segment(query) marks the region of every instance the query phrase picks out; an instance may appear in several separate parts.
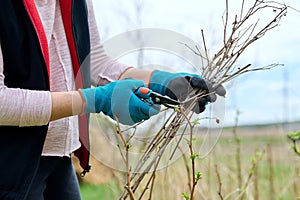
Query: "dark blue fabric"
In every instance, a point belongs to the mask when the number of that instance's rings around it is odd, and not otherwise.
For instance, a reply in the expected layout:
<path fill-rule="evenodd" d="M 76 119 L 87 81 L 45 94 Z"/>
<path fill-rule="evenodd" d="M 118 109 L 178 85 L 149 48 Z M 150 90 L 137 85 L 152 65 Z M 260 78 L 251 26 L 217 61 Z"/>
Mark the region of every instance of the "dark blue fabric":
<path fill-rule="evenodd" d="M 72 21 L 77 23 L 73 23 L 73 29 L 74 37 L 77 53 L 78 58 L 80 66 L 80 71 L 84 88 L 90 87 L 91 86 L 90 75 L 90 38 L 89 31 L 88 16 L 88 12 L 86 2 L 85 0 L 73 0 L 72 6 L 73 6 L 72 10 L 77 12 L 72 12 Z"/>
<path fill-rule="evenodd" d="M 47 125 L 42 127 L 25 127 L 21 129 L 17 127 L 0 127 L 0 200 L 23 200 L 31 184 L 32 179 L 35 175 L 41 155 L 41 153 L 47 130 Z"/>
<path fill-rule="evenodd" d="M 81 200 L 78 181 L 73 167 L 71 159 L 68 157 L 54 157 L 46 156 L 48 157 L 43 156 L 41 159 L 40 164 L 38 168 L 37 173 L 34 179 L 30 190 L 26 199 L 27 200 Z"/>
<path fill-rule="evenodd" d="M 3 57 L 4 71 L 5 78 L 4 82 L 7 87 L 38 90 L 49 90 L 48 79 L 48 74 L 46 66 L 34 27 L 27 13 L 22 1 L 15 0 L 7 1 L 0 1 L 0 40 Z M 43 146 L 47 130 L 47 126 L 31 127 L 22 127 L 0 126 L 0 199 L 10 200 L 17 199 L 23 199 L 31 183 L 31 179 L 35 174 Z M 14 101 L 13 95 L 10 100 Z"/>
<path fill-rule="evenodd" d="M 5 0 L 6 1 L 0 1 L 0 42 L 3 56 L 4 72 L 5 77 L 4 82 L 7 87 L 14 88 L 41 90 L 49 90 L 48 79 L 48 74 L 45 61 L 41 49 L 38 38 L 33 25 L 22 1 L 14 0 L 9 1 Z"/>

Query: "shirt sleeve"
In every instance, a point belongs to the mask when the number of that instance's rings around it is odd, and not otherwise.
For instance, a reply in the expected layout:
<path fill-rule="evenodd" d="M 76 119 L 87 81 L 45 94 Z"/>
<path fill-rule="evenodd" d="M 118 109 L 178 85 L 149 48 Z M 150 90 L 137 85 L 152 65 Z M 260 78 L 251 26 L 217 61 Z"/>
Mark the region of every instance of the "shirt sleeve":
<path fill-rule="evenodd" d="M 17 88 L 9 88 L 5 86 L 4 81 L 5 77 L 3 71 L 4 66 L 3 61 L 3 57 L 2 52 L 0 47 L 0 126 L 35 126 L 44 125 L 48 123 L 50 119 L 52 107 L 51 97 L 49 91 L 38 91 L 28 90 Z"/>
<path fill-rule="evenodd" d="M 101 43 L 98 29 L 94 13 L 93 5 L 92 4 L 92 0 L 87 0 L 88 11 L 89 15 L 89 25 L 91 45 L 91 74 L 92 84 L 95 85 L 104 85 L 110 82 L 118 79 L 125 70 L 129 68 L 129 66 L 125 64 L 121 63 L 114 59 L 113 59 L 106 54 L 102 44 Z"/>

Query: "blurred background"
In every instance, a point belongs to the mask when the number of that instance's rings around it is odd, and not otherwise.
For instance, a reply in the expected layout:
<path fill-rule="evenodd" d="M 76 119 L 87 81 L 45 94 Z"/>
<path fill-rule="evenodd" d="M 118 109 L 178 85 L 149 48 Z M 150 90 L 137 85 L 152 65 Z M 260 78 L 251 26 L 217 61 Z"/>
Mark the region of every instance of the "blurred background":
<path fill-rule="evenodd" d="M 249 63 L 256 67 L 261 67 L 275 63 L 284 65 L 265 71 L 250 72 L 226 84 L 227 93 L 225 101 L 225 108 L 224 127 L 219 141 L 210 156 L 199 161 L 199 169 L 203 174 L 204 178 L 199 184 L 196 194 L 198 199 L 222 199 L 217 193 L 220 182 L 223 182 L 223 199 L 298 199 L 300 195 L 300 157 L 295 154 L 291 148 L 292 142 L 287 137 L 287 133 L 300 130 L 300 82 L 298 76 L 300 76 L 300 61 L 299 57 L 300 45 L 300 1 L 292 0 L 279 1 L 289 6 L 286 16 L 282 18 L 279 26 L 270 31 L 246 50 L 236 64 L 238 66 L 244 66 Z M 212 54 L 222 47 L 223 27 L 223 17 L 225 9 L 225 0 L 200 1 L 196 0 L 183 1 L 175 0 L 133 0 L 129 1 L 113 0 L 93 0 L 95 15 L 103 43 L 117 35 L 132 30 L 143 28 L 159 28 L 171 30 L 182 34 L 197 42 L 202 41 L 201 31 L 203 28 L 209 52 Z M 82 179 L 82 185 L 83 199 L 117 199 L 125 182 L 124 176 L 97 159 L 93 160 L 95 166 L 92 172 Z M 160 172 L 166 178 L 163 183 L 158 181 L 157 186 L 158 193 L 155 199 L 184 199 L 180 194 L 186 190 L 186 182 L 182 181 L 186 178 L 184 167 L 180 164 L 181 160 L 176 164 L 172 165 L 169 170 Z M 186 69 L 182 62 L 164 55 L 159 55 L 152 52 L 144 52 L 141 61 L 138 53 L 122 57 L 120 61 L 130 65 L 139 66 L 162 62 L 177 71 Z M 108 153 L 110 146 L 100 142 L 102 137 L 99 128 L 99 120 L 106 120 L 95 116 L 95 121 L 92 120 L 92 135 L 95 146 L 102 146 L 98 150 L 110 157 L 115 156 Z M 240 9 L 241 0 L 229 0 L 229 11 L 234 13 Z M 239 196 L 240 189 L 247 180 L 250 174 L 253 174 L 245 196 Z M 263 154 L 263 158 L 255 167 L 255 171 L 251 171 L 253 166 L 253 157 L 256 157 L 258 152 Z M 264 15 L 260 16 L 261 20 L 276 12 L 272 10 Z M 167 174 L 174 172 L 178 175 L 177 179 Z M 109 128 L 103 128 L 110 133 L 114 131 Z M 217 179 L 218 173 L 222 180 Z"/>
<path fill-rule="evenodd" d="M 300 120 L 300 111 L 299 102 L 300 94 L 298 77 L 300 73 L 299 65 L 300 61 L 297 53 L 300 49 L 300 13 L 290 8 L 278 27 L 270 31 L 263 37 L 257 41 L 244 52 L 242 58 L 235 64 L 243 66 L 249 63 L 256 67 L 261 66 L 265 66 L 274 63 L 284 64 L 284 67 L 278 67 L 274 69 L 262 72 L 246 74 L 228 85 L 228 94 L 226 100 L 227 107 L 225 120 L 227 124 L 233 125 L 233 117 L 236 109 L 242 111 L 239 120 L 241 124 L 252 124 L 274 122 L 284 122 Z M 191 0 L 187 2 L 176 0 L 143 0 L 122 1 L 118 0 L 104 1 L 94 1 L 94 8 L 99 29 L 103 42 L 115 36 L 124 32 L 140 28 L 159 28 L 171 30 L 185 35 L 196 42 L 202 42 L 201 29 L 204 30 L 208 48 L 211 54 L 215 53 L 222 46 L 223 28 L 223 17 L 225 9 L 225 0 L 217 0 L 204 2 L 196 0 Z M 229 3 L 229 8 L 232 13 L 237 13 L 242 1 L 237 0 L 231 0 Z M 296 9 L 300 9 L 300 2 L 293 0 L 279 1 Z M 265 13 L 265 16 L 261 16 L 261 20 L 274 14 L 271 9 L 269 13 Z M 185 68 L 175 62 L 171 63 L 172 67 Z M 145 56 L 144 62 L 151 62 L 151 57 Z M 125 60 L 124 62 L 131 64 L 135 64 L 135 60 Z M 254 1 L 246 1 L 251 3 Z"/>

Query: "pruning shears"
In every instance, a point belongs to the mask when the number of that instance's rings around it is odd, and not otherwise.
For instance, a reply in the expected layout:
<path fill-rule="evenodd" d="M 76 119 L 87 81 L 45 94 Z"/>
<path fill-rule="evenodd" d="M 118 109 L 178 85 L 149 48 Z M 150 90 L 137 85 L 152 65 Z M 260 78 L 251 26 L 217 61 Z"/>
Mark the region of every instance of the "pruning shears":
<path fill-rule="evenodd" d="M 164 96 L 151 90 L 151 89 L 144 87 L 139 87 L 135 92 L 136 95 L 144 101 L 150 104 L 151 105 L 156 104 L 160 104 L 170 108 L 174 108 L 181 103 L 167 96 Z"/>

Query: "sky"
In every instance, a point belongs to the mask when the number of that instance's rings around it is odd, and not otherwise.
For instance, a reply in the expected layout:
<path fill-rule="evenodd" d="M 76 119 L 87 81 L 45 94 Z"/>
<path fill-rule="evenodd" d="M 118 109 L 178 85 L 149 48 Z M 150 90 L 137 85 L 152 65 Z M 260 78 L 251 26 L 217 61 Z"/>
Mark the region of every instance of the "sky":
<path fill-rule="evenodd" d="M 300 121 L 300 83 L 299 79 L 300 73 L 300 60 L 299 56 L 300 48 L 300 12 L 293 9 L 289 8 L 286 15 L 275 29 L 270 31 L 263 37 L 253 44 L 244 54 L 241 59 L 237 61 L 237 65 L 245 66 L 243 65 L 250 63 L 254 66 L 260 67 L 275 63 L 285 64 L 266 71 L 253 72 L 241 76 L 225 85 L 227 92 L 225 100 L 225 112 L 224 123 L 233 126 L 237 110 L 240 112 L 239 117 L 239 124 L 248 124 L 279 123 L 285 121 Z M 201 41 L 201 28 L 205 31 L 207 45 L 211 52 L 215 52 L 220 47 L 223 31 L 222 17 L 225 9 L 225 0 L 214 0 L 210 1 L 190 0 L 186 1 L 178 0 L 132 0 L 128 1 L 116 0 L 93 0 L 95 14 L 101 37 L 104 43 L 117 35 L 127 31 L 142 28 L 159 28 L 174 31 L 182 34 L 190 38 L 196 42 Z M 232 13 L 239 10 L 240 0 L 229 0 L 229 7 Z M 300 1 L 296 0 L 285 0 L 280 2 L 300 10 Z M 147 59 L 157 62 L 155 59 L 161 53 L 160 57 L 172 57 L 165 55 L 161 52 L 149 52 Z M 274 14 L 274 12 L 270 11 L 259 17 L 261 21 Z M 123 62 L 133 62 L 131 55 L 120 59 Z M 174 60 L 169 65 L 180 66 L 181 62 L 175 62 Z M 137 5 L 141 8 L 138 12 Z M 246 1 L 250 3 L 253 1 Z"/>

